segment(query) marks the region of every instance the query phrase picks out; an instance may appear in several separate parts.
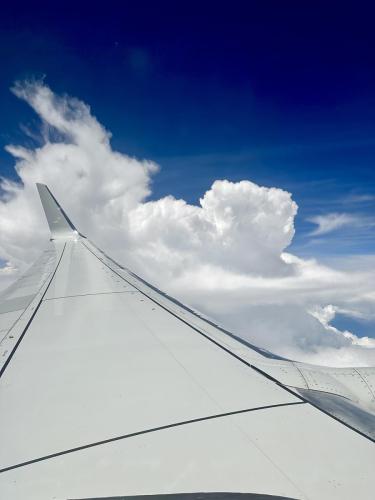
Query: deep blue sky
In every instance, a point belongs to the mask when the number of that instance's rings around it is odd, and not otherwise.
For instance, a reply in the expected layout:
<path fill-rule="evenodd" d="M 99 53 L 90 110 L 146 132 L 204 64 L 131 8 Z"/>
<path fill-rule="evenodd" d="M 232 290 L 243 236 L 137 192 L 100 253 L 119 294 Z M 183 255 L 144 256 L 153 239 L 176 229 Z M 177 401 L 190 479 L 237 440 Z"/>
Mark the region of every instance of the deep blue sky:
<path fill-rule="evenodd" d="M 154 197 L 170 193 L 195 203 L 215 179 L 226 178 L 232 180 L 249 179 L 263 185 L 289 189 L 300 207 L 294 250 L 303 255 L 332 255 L 336 253 L 374 253 L 374 229 L 367 226 L 343 229 L 322 238 L 309 238 L 313 225 L 305 220 L 310 216 L 332 212 L 344 212 L 359 215 L 365 220 L 375 216 L 375 139 L 375 50 L 374 17 L 370 2 L 223 2 L 148 2 L 106 2 L 97 4 L 20 2 L 12 8 L 9 1 L 0 10 L 0 172 L 12 176 L 12 159 L 2 150 L 7 143 L 28 143 L 19 125 L 38 124 L 32 112 L 8 91 L 14 80 L 43 77 L 54 91 L 78 97 L 88 103 L 101 123 L 113 133 L 113 147 L 126 153 L 159 161 L 162 167 L 154 182 Z"/>

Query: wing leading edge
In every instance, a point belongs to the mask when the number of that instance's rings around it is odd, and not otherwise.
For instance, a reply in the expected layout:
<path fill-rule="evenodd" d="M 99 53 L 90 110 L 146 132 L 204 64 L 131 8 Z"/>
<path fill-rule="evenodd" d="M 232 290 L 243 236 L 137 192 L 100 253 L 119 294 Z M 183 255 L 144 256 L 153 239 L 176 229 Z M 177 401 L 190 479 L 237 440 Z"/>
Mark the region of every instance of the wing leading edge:
<path fill-rule="evenodd" d="M 121 496 L 207 493 L 214 496 L 226 492 L 289 498 L 371 498 L 375 480 L 372 473 L 375 460 L 373 398 L 374 369 L 335 370 L 287 361 L 244 342 L 150 285 L 132 272 L 115 262 L 78 232 L 46 186 L 38 186 L 52 234 L 50 252 L 31 274 L 31 289 L 25 282 L 13 287 L 8 303 L 0 316 L 6 315 L 7 325 L 1 346 L 3 363 L 0 381 L 1 400 L 0 496 L 8 499 L 29 498 L 106 498 Z"/>

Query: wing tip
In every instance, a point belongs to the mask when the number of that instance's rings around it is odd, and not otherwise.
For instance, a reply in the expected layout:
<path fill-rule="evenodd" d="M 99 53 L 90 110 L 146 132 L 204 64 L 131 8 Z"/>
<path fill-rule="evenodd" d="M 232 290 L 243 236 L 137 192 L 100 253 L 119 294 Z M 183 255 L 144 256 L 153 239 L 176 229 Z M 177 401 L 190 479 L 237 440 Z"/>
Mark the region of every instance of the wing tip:
<path fill-rule="evenodd" d="M 63 209 L 46 184 L 42 183 L 36 183 L 36 185 L 39 195 L 47 220 L 51 233 L 52 239 L 70 239 L 80 234 Z"/>

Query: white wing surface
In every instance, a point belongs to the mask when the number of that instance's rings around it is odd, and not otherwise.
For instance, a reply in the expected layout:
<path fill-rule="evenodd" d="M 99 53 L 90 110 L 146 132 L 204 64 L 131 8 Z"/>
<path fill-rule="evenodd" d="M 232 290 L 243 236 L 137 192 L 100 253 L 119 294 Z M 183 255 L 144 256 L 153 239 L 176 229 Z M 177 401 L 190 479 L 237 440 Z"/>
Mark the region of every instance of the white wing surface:
<path fill-rule="evenodd" d="M 46 186 L 37 185 L 51 231 L 49 247 L 27 274 L 5 292 L 0 305 L 0 498 L 6 500 L 145 498 L 152 500 L 246 500 L 266 498 L 320 499 L 373 499 L 375 486 L 375 463 L 374 368 L 335 369 L 302 364 L 286 360 L 251 345 L 203 318 L 115 262 L 77 231 Z"/>

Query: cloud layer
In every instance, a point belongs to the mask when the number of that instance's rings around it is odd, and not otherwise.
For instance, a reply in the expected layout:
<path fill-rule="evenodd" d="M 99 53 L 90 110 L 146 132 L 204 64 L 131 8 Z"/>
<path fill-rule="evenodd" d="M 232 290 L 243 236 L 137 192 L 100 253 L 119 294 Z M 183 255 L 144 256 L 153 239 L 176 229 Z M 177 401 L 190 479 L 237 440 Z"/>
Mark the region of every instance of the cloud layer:
<path fill-rule="evenodd" d="M 25 83 L 15 85 L 13 92 L 31 106 L 41 119 L 42 146 L 31 149 L 11 145 L 6 148 L 14 157 L 20 183 L 2 179 L 0 205 L 0 259 L 5 263 L 0 270 L 0 283 L 4 284 L 26 268 L 38 255 L 48 234 L 35 187 L 35 182 L 44 182 L 49 186 L 81 231 L 123 263 L 160 287 L 218 320 L 223 324 L 259 345 L 289 357 L 332 365 L 375 364 L 375 346 L 372 339 L 360 339 L 352 332 L 342 332 L 329 325 L 338 309 L 375 316 L 374 271 L 367 268 L 359 270 L 336 270 L 312 261 L 307 261 L 285 252 L 293 237 L 297 207 L 290 194 L 281 189 L 261 187 L 247 180 L 235 183 L 218 179 L 202 197 L 198 206 L 188 204 L 171 196 L 150 201 L 152 175 L 157 173 L 159 167 L 152 161 L 142 161 L 112 150 L 110 142 L 110 135 L 91 113 L 90 108 L 79 100 L 65 96 L 56 96 L 44 83 Z"/>

